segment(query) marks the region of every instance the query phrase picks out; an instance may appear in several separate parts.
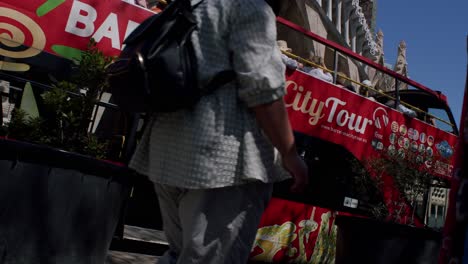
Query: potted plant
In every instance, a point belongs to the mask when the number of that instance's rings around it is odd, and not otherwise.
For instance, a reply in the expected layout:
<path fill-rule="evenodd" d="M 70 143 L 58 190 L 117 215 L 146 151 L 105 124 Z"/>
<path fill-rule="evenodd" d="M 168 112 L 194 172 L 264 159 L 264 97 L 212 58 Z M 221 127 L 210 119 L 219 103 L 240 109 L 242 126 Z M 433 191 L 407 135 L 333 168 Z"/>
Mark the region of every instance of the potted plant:
<path fill-rule="evenodd" d="M 385 155 L 365 160 L 360 167 L 357 163 L 354 168 L 356 177 L 354 183 L 355 196 L 361 198 L 358 202 L 360 210 L 369 212 L 363 217 L 339 215 L 335 222 L 338 227 L 336 254 L 336 263 L 436 263 L 441 241 L 440 233 L 424 225 L 424 220 L 415 213 L 418 211 L 424 213 L 424 205 L 427 201 L 428 191 L 435 182 L 434 174 L 426 168 L 422 160 L 412 151 L 400 152 L 396 154 Z"/>
<path fill-rule="evenodd" d="M 41 100 L 37 104 L 30 85 L 26 84 L 23 91 L 21 107 L 14 110 L 11 121 L 1 128 L 0 137 L 0 224 L 0 263 L 103 263 L 121 213 L 122 206 L 130 192 L 129 173 L 126 167 L 114 162 L 106 161 L 108 142 L 91 133 L 89 128 L 96 102 L 106 87 L 104 69 L 111 59 L 103 55 L 92 41 L 88 47 L 75 62 L 76 72 L 71 81 L 54 81 L 53 87 L 40 95 Z"/>

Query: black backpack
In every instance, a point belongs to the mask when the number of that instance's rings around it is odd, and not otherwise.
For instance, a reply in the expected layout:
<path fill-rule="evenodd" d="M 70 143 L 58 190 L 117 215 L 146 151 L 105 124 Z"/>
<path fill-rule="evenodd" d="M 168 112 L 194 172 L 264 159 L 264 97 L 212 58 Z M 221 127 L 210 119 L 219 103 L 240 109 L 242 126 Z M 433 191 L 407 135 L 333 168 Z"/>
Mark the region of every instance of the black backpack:
<path fill-rule="evenodd" d="M 175 0 L 162 12 L 148 18 L 131 33 L 124 41 L 125 46 L 117 60 L 107 67 L 107 75 L 113 102 L 117 104 L 122 110 L 132 112 L 170 112 L 192 106 L 199 100 L 201 96 L 211 91 L 218 86 L 228 82 L 234 78 L 234 72 L 222 72 L 213 78 L 209 85 L 202 90 L 198 87 L 197 70 L 197 62 L 191 40 L 191 33 L 197 29 L 196 21 L 192 11 L 196 6 L 192 7 L 189 0 Z"/>

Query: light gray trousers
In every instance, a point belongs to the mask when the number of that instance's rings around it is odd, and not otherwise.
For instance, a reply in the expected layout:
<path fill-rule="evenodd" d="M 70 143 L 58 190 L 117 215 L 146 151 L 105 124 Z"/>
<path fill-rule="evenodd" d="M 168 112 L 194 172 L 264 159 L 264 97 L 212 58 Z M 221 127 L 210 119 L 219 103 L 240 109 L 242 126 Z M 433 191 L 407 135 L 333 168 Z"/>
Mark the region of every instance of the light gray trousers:
<path fill-rule="evenodd" d="M 158 260 L 157 264 L 243 264 L 247 262 L 260 220 L 261 216 L 271 197 L 272 185 L 259 182 L 255 182 L 242 185 L 212 189 L 190 189 L 178 188 L 159 184 L 155 184 L 155 189 L 159 200 L 164 230 L 168 240 L 170 249 Z"/>

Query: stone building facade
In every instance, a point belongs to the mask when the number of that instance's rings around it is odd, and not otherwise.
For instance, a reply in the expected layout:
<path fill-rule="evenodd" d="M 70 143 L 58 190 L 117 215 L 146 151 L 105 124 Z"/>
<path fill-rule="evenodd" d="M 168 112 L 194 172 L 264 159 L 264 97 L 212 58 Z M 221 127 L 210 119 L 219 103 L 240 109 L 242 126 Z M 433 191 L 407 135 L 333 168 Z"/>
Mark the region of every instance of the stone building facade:
<path fill-rule="evenodd" d="M 376 5 L 377 0 L 289 0 L 282 2 L 280 16 L 324 38 L 335 42 L 350 49 L 355 52 L 371 59 L 375 59 L 378 55 L 378 47 L 374 39 Z M 323 57 L 328 68 L 333 69 L 334 52 L 323 45 L 319 43 L 315 43 L 310 39 L 282 25 L 278 25 L 278 39 L 286 40 L 296 55 L 306 58 L 312 53 Z M 366 68 L 362 65 L 344 56 L 339 55 L 338 71 L 348 74 L 351 79 L 358 81 L 368 78 Z"/>

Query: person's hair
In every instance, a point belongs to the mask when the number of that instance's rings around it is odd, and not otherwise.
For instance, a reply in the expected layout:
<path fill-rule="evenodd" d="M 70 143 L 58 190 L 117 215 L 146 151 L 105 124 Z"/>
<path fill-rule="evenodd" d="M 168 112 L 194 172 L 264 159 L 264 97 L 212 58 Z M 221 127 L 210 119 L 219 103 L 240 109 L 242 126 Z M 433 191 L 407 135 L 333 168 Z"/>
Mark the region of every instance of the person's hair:
<path fill-rule="evenodd" d="M 336 83 L 345 86 L 350 82 L 344 77 L 349 77 L 343 72 L 338 72 L 337 75 Z"/>
<path fill-rule="evenodd" d="M 362 81 L 362 84 L 367 86 L 372 87 L 372 82 L 370 80 L 366 79 Z"/>
<path fill-rule="evenodd" d="M 324 62 L 324 59 L 320 56 L 312 56 L 311 58 L 311 62 L 313 62 L 315 64 L 324 68 L 326 68 L 326 66 Z"/>

